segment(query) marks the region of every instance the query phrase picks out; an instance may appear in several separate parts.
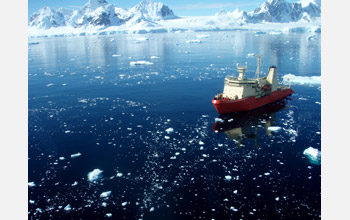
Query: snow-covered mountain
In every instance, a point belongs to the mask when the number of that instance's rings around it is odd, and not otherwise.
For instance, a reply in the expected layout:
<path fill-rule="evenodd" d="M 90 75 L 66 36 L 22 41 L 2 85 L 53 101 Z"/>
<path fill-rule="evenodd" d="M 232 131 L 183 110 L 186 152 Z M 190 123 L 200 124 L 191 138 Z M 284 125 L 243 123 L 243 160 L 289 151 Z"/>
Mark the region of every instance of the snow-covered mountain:
<path fill-rule="evenodd" d="M 129 9 L 124 9 L 108 3 L 106 0 L 89 0 L 80 10 L 61 9 L 55 10 L 48 7 L 44 7 L 37 12 L 33 14 L 29 21 L 29 35 L 33 36 L 46 35 L 57 35 L 111 33 L 123 32 L 130 33 L 163 32 L 190 30 L 219 30 L 248 29 L 253 30 L 262 29 L 266 30 L 279 28 L 285 31 L 290 28 L 297 31 L 306 30 L 320 32 L 321 0 L 300 0 L 294 3 L 287 2 L 286 0 L 268 0 L 255 10 L 250 12 L 240 11 L 239 9 L 229 12 L 222 10 L 212 16 L 199 16 L 177 17 L 171 9 L 160 2 L 154 2 L 151 0 L 144 0 L 135 6 Z"/>
<path fill-rule="evenodd" d="M 301 3 L 291 3 L 284 0 L 268 0 L 259 7 L 252 12 L 248 13 L 249 18 L 248 22 L 258 23 L 263 22 L 293 22 L 302 20 L 310 22 L 312 18 L 316 17 L 320 17 L 321 11 L 320 7 L 314 4 L 313 1 L 309 0 L 309 4 L 304 8 Z M 302 4 L 306 5 L 305 2 Z"/>
<path fill-rule="evenodd" d="M 60 9 L 56 10 L 46 7 L 33 14 L 29 21 L 29 27 L 33 27 L 45 29 L 62 26 L 71 26 L 77 28 L 82 27 L 105 26 L 116 26 L 128 23 L 132 25 L 142 22 L 147 23 L 161 20 L 177 18 L 171 9 L 170 9 L 161 2 L 154 2 L 151 0 L 144 0 L 129 10 L 124 9 L 108 3 L 106 0 L 89 0 L 82 9 L 78 10 Z"/>

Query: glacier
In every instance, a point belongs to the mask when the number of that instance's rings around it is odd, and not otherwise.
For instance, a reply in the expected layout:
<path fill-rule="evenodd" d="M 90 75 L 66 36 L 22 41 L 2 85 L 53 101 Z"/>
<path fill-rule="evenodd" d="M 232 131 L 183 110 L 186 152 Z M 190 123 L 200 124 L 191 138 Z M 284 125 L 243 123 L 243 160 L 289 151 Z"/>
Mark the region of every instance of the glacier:
<path fill-rule="evenodd" d="M 251 12 L 240 11 L 239 9 L 229 12 L 222 10 L 214 15 L 208 16 L 192 16 L 182 17 L 176 16 L 172 10 L 161 2 L 154 2 L 151 0 L 143 0 L 135 6 L 129 9 L 120 8 L 103 0 L 89 0 L 82 9 L 74 10 L 61 8 L 56 10 L 49 7 L 45 7 L 33 14 L 29 20 L 28 29 L 28 37 L 68 36 L 103 35 L 121 33 L 151 33 L 197 31 L 240 30 L 248 30 L 259 31 L 263 33 L 277 31 L 281 33 L 300 32 L 304 32 L 321 33 L 321 5 L 320 1 L 314 0 L 304 0 L 293 3 L 288 2 L 285 0 L 268 0 Z"/>

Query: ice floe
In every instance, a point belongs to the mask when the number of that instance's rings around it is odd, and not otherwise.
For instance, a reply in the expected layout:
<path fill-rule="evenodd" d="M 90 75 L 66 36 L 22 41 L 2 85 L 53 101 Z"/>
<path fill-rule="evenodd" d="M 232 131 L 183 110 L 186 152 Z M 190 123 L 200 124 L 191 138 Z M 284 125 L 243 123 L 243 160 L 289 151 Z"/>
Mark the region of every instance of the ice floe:
<path fill-rule="evenodd" d="M 305 155 L 312 161 L 317 163 L 320 162 L 321 155 L 321 151 L 320 151 L 317 149 L 312 147 L 308 147 L 310 148 L 305 149 L 303 153 Z"/>
<path fill-rule="evenodd" d="M 68 212 L 69 211 L 72 209 L 70 204 L 66 205 L 68 206 L 65 206 L 64 210 Z"/>
<path fill-rule="evenodd" d="M 111 195 L 111 191 L 105 191 L 107 192 L 103 192 L 100 194 L 100 198 L 106 198 L 110 196 Z"/>
<path fill-rule="evenodd" d="M 28 187 L 35 187 L 37 185 L 33 182 L 29 182 L 28 185 Z"/>
<path fill-rule="evenodd" d="M 71 158 L 75 158 L 81 156 L 81 153 L 79 152 L 75 154 L 73 154 L 72 153 Z"/>
<path fill-rule="evenodd" d="M 226 175 L 225 178 L 225 180 L 229 182 L 230 181 L 232 180 L 232 176 L 228 175 Z"/>
<path fill-rule="evenodd" d="M 173 128 L 169 128 L 165 130 L 167 134 L 170 134 L 174 132 L 174 129 Z"/>
<path fill-rule="evenodd" d="M 321 83 L 321 76 L 309 76 L 311 77 L 305 76 L 298 76 L 291 74 L 287 74 L 283 76 L 284 82 L 286 84 L 287 84 L 289 80 L 292 84 L 313 84 L 320 85 Z"/>
<path fill-rule="evenodd" d="M 153 65 L 154 63 L 147 61 L 131 61 L 130 64 L 131 66 L 140 65 Z"/>
<path fill-rule="evenodd" d="M 186 43 L 201 43 L 201 40 L 197 39 L 193 39 L 195 40 L 186 40 Z"/>
<path fill-rule="evenodd" d="M 95 169 L 89 173 L 88 174 L 87 176 L 89 181 L 92 182 L 97 180 L 101 178 L 102 177 L 102 173 L 103 171 L 99 169 Z"/>
<path fill-rule="evenodd" d="M 272 126 L 268 127 L 268 130 L 272 132 L 277 132 L 281 130 L 281 127 L 277 126 Z"/>

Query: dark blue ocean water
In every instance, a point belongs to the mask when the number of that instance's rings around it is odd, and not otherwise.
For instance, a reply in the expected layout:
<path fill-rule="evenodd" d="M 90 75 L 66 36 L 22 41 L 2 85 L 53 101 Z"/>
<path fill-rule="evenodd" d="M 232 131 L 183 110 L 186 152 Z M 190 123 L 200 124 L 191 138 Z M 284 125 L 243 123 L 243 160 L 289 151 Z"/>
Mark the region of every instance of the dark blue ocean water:
<path fill-rule="evenodd" d="M 320 161 L 312 161 L 302 152 L 310 146 L 321 151 L 321 84 L 293 84 L 295 93 L 287 99 L 247 113 L 221 116 L 225 123 L 214 123 L 219 116 L 210 100 L 223 88 L 225 76 L 236 74 L 236 63 L 248 64 L 248 76 L 254 77 L 256 66 L 256 59 L 248 54 L 262 54 L 262 69 L 265 73 L 270 65 L 277 65 L 280 82 L 282 75 L 290 73 L 300 77 L 321 76 L 321 52 L 320 35 L 308 40 L 308 34 L 258 34 L 247 31 L 222 32 L 172 33 L 167 34 L 61 37 L 29 39 L 28 84 L 28 147 L 29 182 L 36 186 L 29 186 L 28 205 L 29 219 L 272 219 L 321 219 L 321 172 Z M 95 169 L 103 171 L 96 181 L 89 181 L 87 175 Z M 131 66 L 130 62 L 147 61 L 154 64 Z M 277 126 L 282 129 L 274 133 L 267 130 L 271 126 Z M 111 191 L 109 197 L 101 198 L 101 193 Z M 199 38 L 202 43 L 185 43 Z M 78 153 L 82 154 L 78 157 L 70 156 Z M 165 132 L 172 127 L 174 132 Z"/>

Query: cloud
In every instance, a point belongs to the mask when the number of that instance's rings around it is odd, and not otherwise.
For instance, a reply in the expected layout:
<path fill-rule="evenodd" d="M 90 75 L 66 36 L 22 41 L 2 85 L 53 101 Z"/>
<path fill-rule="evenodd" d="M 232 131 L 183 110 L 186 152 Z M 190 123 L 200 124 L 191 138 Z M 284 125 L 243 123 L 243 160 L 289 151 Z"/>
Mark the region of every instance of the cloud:
<path fill-rule="evenodd" d="M 207 3 L 189 4 L 174 6 L 176 5 L 172 6 L 172 9 L 177 10 L 186 10 L 203 9 L 218 9 L 232 7 L 236 7 L 236 8 L 244 6 L 260 5 L 262 3 L 257 2 L 253 3 L 246 3 L 243 2 L 239 3 Z"/>

